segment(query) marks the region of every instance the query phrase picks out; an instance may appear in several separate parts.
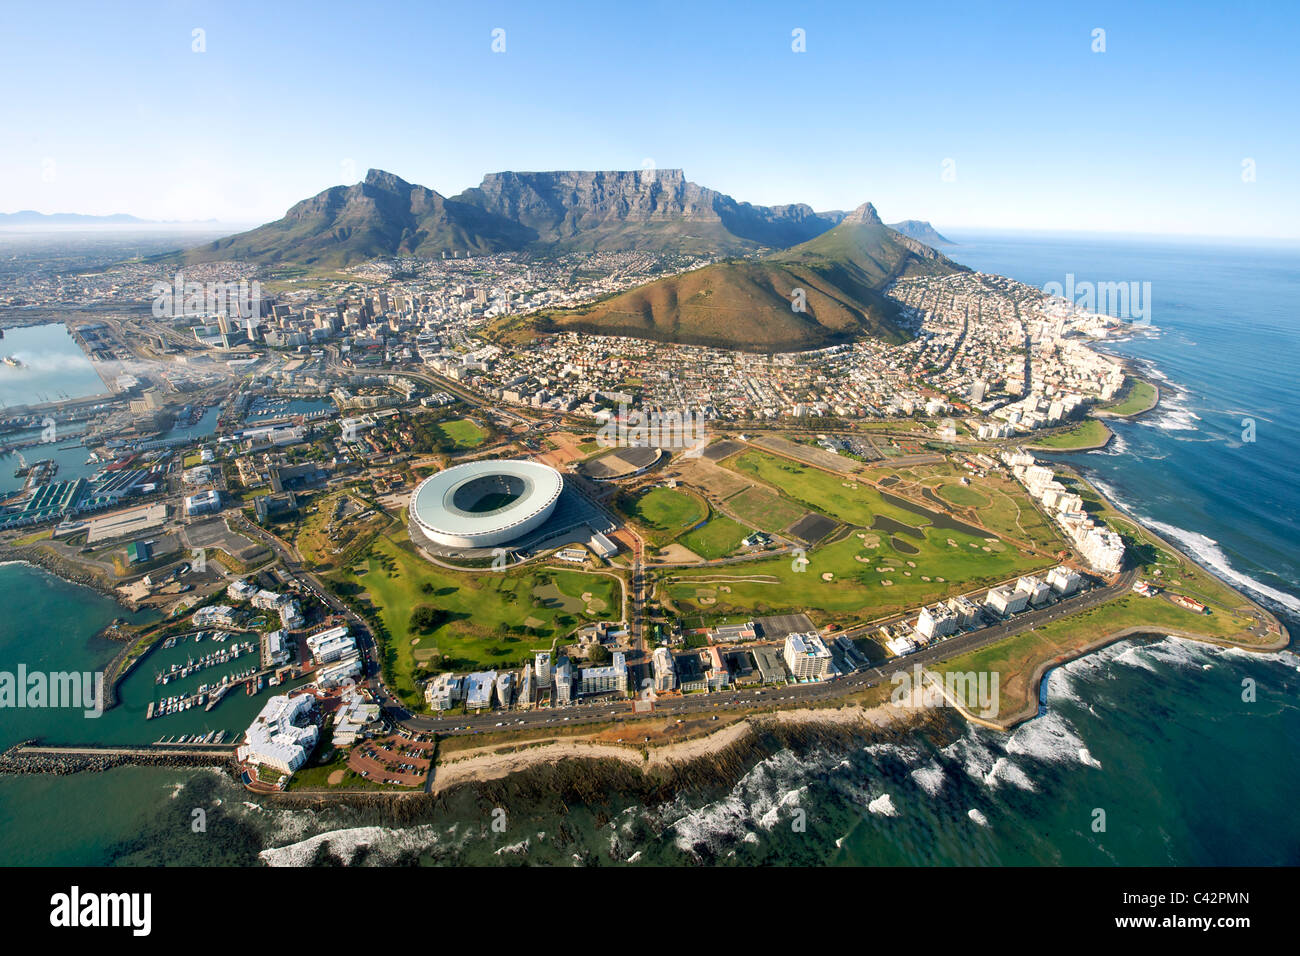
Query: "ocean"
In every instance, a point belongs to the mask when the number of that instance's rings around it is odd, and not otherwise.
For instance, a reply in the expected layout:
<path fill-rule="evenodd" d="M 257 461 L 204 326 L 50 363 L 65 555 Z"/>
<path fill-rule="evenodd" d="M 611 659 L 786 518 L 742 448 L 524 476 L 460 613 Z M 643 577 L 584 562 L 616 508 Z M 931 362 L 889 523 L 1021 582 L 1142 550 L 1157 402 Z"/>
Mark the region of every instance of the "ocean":
<path fill-rule="evenodd" d="M 1050 673 L 1045 714 L 1005 736 L 953 722 L 886 743 L 760 747 L 740 778 L 690 788 L 652 806 L 616 789 L 579 800 L 540 793 L 526 778 L 456 794 L 408 820 L 363 807 L 302 811 L 260 804 L 226 778 L 212 771 L 132 768 L 68 777 L 0 777 L 0 858 L 10 863 L 253 864 L 351 863 L 845 865 L 933 864 L 1210 865 L 1300 863 L 1300 822 L 1287 810 L 1300 784 L 1300 658 L 1292 650 L 1257 656 L 1168 638 L 1120 642 Z M 1300 624 L 1300 510 L 1291 506 L 1292 477 L 1300 464 L 1300 423 L 1287 414 L 1300 400 L 1290 362 L 1300 351 L 1300 324 L 1291 308 L 1300 289 L 1300 249 L 959 232 L 947 253 L 960 262 L 1040 286 L 1049 281 L 1150 281 L 1154 332 L 1139 332 L 1106 347 L 1131 360 L 1162 387 L 1162 407 L 1142 420 L 1116 423 L 1117 440 L 1104 452 L 1064 455 L 1126 508 L 1281 614 L 1293 630 Z M 120 611 L 100 596 L 22 565 L 0 565 L 0 589 L 13 613 L 0 628 L 0 671 L 41 660 L 48 667 L 94 667 L 115 649 L 91 635 Z M 5 744 L 59 721 L 29 711 L 0 729 Z M 208 812 L 208 832 L 192 834 L 187 821 L 199 806 Z M 505 833 L 490 827 L 497 806 L 507 811 Z M 1254 419 L 1254 441 L 1243 440 L 1243 419 Z M 1252 702 L 1242 696 L 1246 680 L 1256 688 Z"/>

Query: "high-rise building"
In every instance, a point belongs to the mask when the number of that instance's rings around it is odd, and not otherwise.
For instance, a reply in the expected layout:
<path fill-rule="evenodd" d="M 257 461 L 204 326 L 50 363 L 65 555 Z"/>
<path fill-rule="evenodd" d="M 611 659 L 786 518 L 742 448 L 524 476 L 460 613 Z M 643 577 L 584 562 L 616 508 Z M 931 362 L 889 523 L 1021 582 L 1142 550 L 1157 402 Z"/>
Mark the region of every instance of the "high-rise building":
<path fill-rule="evenodd" d="M 788 634 L 784 649 L 784 659 L 792 674 L 799 679 L 821 679 L 829 673 L 831 662 L 831 654 L 820 637 L 814 632 Z"/>

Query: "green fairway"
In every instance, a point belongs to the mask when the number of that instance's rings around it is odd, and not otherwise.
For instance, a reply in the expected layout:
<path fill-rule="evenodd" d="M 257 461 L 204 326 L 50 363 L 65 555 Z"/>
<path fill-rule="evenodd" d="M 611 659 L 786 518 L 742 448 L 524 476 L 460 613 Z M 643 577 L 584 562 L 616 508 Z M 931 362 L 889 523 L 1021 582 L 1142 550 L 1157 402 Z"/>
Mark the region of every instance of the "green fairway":
<path fill-rule="evenodd" d="M 670 598 L 686 613 L 701 612 L 758 614 L 806 611 L 816 620 L 868 620 L 905 610 L 1031 570 L 1044 568 L 1050 563 L 1003 544 L 949 530 L 925 528 L 920 539 L 855 530 L 845 538 L 807 553 L 807 568 L 801 571 L 790 555 L 716 568 L 685 569 L 672 574 L 666 587 Z M 915 554 L 897 548 L 898 541 L 915 549 Z"/>
<path fill-rule="evenodd" d="M 394 688 L 406 703 L 423 705 L 416 682 L 421 677 L 444 670 L 465 670 L 521 666 L 536 647 L 549 645 L 554 636 L 566 634 L 585 620 L 621 616 L 621 592 L 616 579 L 606 575 L 537 566 L 503 572 L 484 570 L 457 572 L 435 566 L 411 551 L 404 535 L 378 538 L 367 555 L 358 560 L 355 576 L 340 571 L 342 589 L 359 586 L 377 611 L 386 631 L 382 648 L 394 681 Z M 442 621 L 427 634 L 411 628 L 412 610 L 426 604 L 444 613 Z"/>
<path fill-rule="evenodd" d="M 725 516 L 717 516 L 701 527 L 693 530 L 679 539 L 679 543 L 706 560 L 712 560 L 726 556 L 738 548 L 742 540 L 750 534 L 750 529 Z"/>
<path fill-rule="evenodd" d="M 869 527 L 878 516 L 913 526 L 925 523 L 927 518 L 886 499 L 875 487 L 848 476 L 833 475 L 815 468 L 757 451 L 750 451 L 733 460 L 735 469 L 777 489 L 789 498 L 833 518 L 862 527 Z"/>

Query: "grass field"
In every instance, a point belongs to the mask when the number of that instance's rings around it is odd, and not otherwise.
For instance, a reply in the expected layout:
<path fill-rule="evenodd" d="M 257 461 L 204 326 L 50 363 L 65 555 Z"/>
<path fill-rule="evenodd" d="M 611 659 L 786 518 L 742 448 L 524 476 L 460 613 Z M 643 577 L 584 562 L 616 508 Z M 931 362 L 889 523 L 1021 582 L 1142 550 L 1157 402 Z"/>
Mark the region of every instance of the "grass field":
<path fill-rule="evenodd" d="M 894 472 L 898 482 L 890 486 L 890 490 L 906 493 L 914 497 L 926 497 L 927 490 L 952 505 L 958 516 L 972 520 L 998 534 L 1027 542 L 1046 551 L 1054 552 L 1066 547 L 1066 543 L 1054 524 L 1043 514 L 1019 483 L 1012 478 L 991 474 L 981 478 L 950 462 L 940 464 L 916 466 Z M 972 484 L 963 487 L 957 480 L 966 476 Z"/>
<path fill-rule="evenodd" d="M 520 666 L 536 647 L 549 646 L 554 637 L 563 635 L 586 620 L 621 616 L 620 588 L 610 576 L 572 570 L 535 567 L 499 572 L 488 571 L 454 572 L 434 565 L 415 554 L 404 534 L 379 537 L 354 568 L 338 573 L 337 584 L 362 590 L 379 615 L 387 632 L 383 638 L 385 658 L 392 669 L 395 690 L 405 702 L 423 707 L 416 681 L 437 671 Z M 430 605 L 446 613 L 444 621 L 427 634 L 414 631 L 410 625 L 411 612 L 420 605 Z"/>
<path fill-rule="evenodd" d="M 917 516 L 887 503 L 874 488 L 849 476 L 833 475 L 815 468 L 759 451 L 751 450 L 731 460 L 730 465 L 735 470 L 775 489 L 793 501 L 851 524 L 868 527 L 877 514 L 906 522 L 915 520 Z"/>
<path fill-rule="evenodd" d="M 920 514 L 887 499 L 873 486 L 753 450 L 735 459 L 735 469 L 776 488 L 804 506 L 857 526 L 844 536 L 807 554 L 807 566 L 802 568 L 788 555 L 725 568 L 688 569 L 673 573 L 666 582 L 667 595 L 683 612 L 746 613 L 806 611 L 817 620 L 869 620 L 907 610 L 928 602 L 1049 566 L 1050 560 L 1023 551 L 995 537 L 958 529 L 952 520 L 936 512 Z M 955 472 L 948 465 L 940 474 L 899 473 L 900 485 L 955 483 Z"/>
<path fill-rule="evenodd" d="M 738 548 L 742 540 L 750 534 L 750 529 L 725 516 L 716 516 L 705 525 L 690 532 L 679 539 L 679 543 L 706 560 L 712 560 L 726 556 Z"/>
<path fill-rule="evenodd" d="M 657 548 L 668 544 L 689 528 L 706 519 L 709 514 L 708 504 L 702 499 L 689 491 L 656 486 L 640 494 L 628 508 L 628 515 L 645 529 L 648 542 Z"/>
<path fill-rule="evenodd" d="M 458 419 L 439 423 L 436 427 L 439 432 L 459 450 L 467 450 L 479 446 L 487 438 L 487 433 L 475 423 L 467 419 Z"/>
<path fill-rule="evenodd" d="M 1124 397 L 1117 403 L 1106 407 L 1107 411 L 1117 415 L 1130 415 L 1147 409 L 1155 398 L 1156 390 L 1154 386 L 1144 381 L 1134 380 Z"/>
<path fill-rule="evenodd" d="M 805 509 L 773 493 L 757 487 L 752 487 L 735 495 L 726 501 L 726 506 L 743 520 L 762 530 L 774 533 L 778 533 L 789 527 L 805 513 Z"/>
<path fill-rule="evenodd" d="M 802 572 L 789 554 L 723 568 L 684 569 L 671 575 L 666 592 L 685 613 L 777 613 L 806 610 L 815 620 L 869 620 L 909 609 L 931 601 L 1047 565 L 1045 561 L 1002 544 L 950 531 L 926 528 L 920 539 L 857 531 L 838 541 L 807 553 L 808 563 Z M 915 555 L 895 548 L 896 540 L 916 549 Z"/>
<path fill-rule="evenodd" d="M 974 488 L 956 483 L 940 485 L 936 490 L 936 494 L 945 500 L 957 506 L 977 509 L 986 507 L 990 504 L 990 500 Z"/>
<path fill-rule="evenodd" d="M 1067 431 L 1046 437 L 1028 447 L 1065 450 L 1098 446 L 1105 442 L 1111 432 L 1100 420 L 1089 418 Z"/>

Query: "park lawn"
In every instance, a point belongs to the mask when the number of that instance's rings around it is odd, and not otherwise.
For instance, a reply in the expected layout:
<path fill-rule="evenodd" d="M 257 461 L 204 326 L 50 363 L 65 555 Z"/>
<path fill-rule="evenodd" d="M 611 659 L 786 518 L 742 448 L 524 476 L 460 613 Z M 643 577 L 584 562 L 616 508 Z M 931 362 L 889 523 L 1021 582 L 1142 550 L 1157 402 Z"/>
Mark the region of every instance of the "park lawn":
<path fill-rule="evenodd" d="M 457 419 L 439 423 L 436 428 L 447 440 L 452 442 L 458 450 L 466 450 L 474 448 L 482 444 L 487 437 L 487 432 L 471 420 L 467 419 Z"/>
<path fill-rule="evenodd" d="M 1100 420 L 1089 418 L 1067 431 L 1046 437 L 1033 443 L 1030 448 L 1065 450 L 1094 447 L 1103 444 L 1112 433 Z"/>
<path fill-rule="evenodd" d="M 760 451 L 752 450 L 730 460 L 728 466 L 777 490 L 793 501 L 847 523 L 867 527 L 878 514 L 909 524 L 918 524 L 918 515 L 886 502 L 875 488 L 850 476 L 833 475 L 822 470 Z"/>
<path fill-rule="evenodd" d="M 1116 415 L 1130 415 L 1147 409 L 1155 398 L 1156 394 L 1155 386 L 1147 382 L 1134 379 L 1125 396 L 1117 403 L 1105 407 L 1106 410 Z"/>
<path fill-rule="evenodd" d="M 366 593 L 387 633 L 380 635 L 386 667 L 391 668 L 394 689 L 408 705 L 424 706 L 417 681 L 443 670 L 470 670 L 522 666 L 536 647 L 546 646 L 585 621 L 620 613 L 617 581 L 605 575 L 535 567 L 496 572 L 488 570 L 454 571 L 439 567 L 416 555 L 404 534 L 377 538 L 368 553 L 359 559 L 353 576 L 351 570 L 339 573 Z M 420 605 L 430 605 L 445 612 L 447 618 L 428 634 L 411 630 L 411 612 Z M 590 592 L 594 611 L 589 615 L 580 595 Z"/>
<path fill-rule="evenodd" d="M 720 515 L 715 517 L 703 526 L 695 529 L 680 538 L 679 543 L 706 560 L 713 560 L 724 557 L 737 549 L 743 540 L 751 533 L 750 529 L 728 517 Z"/>
<path fill-rule="evenodd" d="M 979 509 L 990 505 L 991 501 L 974 488 L 956 483 L 940 485 L 936 490 L 937 495 L 952 504 L 962 507 Z"/>
<path fill-rule="evenodd" d="M 806 513 L 806 509 L 774 493 L 758 487 L 750 487 L 726 500 L 726 506 L 744 521 L 759 529 L 773 533 L 781 533 Z"/>
<path fill-rule="evenodd" d="M 686 530 L 707 519 L 709 512 L 708 504 L 694 493 L 681 489 L 655 487 L 639 495 L 628 509 L 630 516 L 647 530 L 646 537 L 652 545 L 660 547 L 669 543 Z"/>
<path fill-rule="evenodd" d="M 684 613 L 759 614 L 807 611 L 816 621 L 866 621 L 902 612 L 932 601 L 1047 567 L 1048 562 L 1009 546 L 949 530 L 925 528 L 920 539 L 909 536 L 896 539 L 917 549 L 916 555 L 897 549 L 889 534 L 855 531 L 838 541 L 810 551 L 806 568 L 799 572 L 789 554 L 724 568 L 682 569 L 668 577 L 667 593 Z M 831 573 L 829 582 L 821 575 Z"/>

